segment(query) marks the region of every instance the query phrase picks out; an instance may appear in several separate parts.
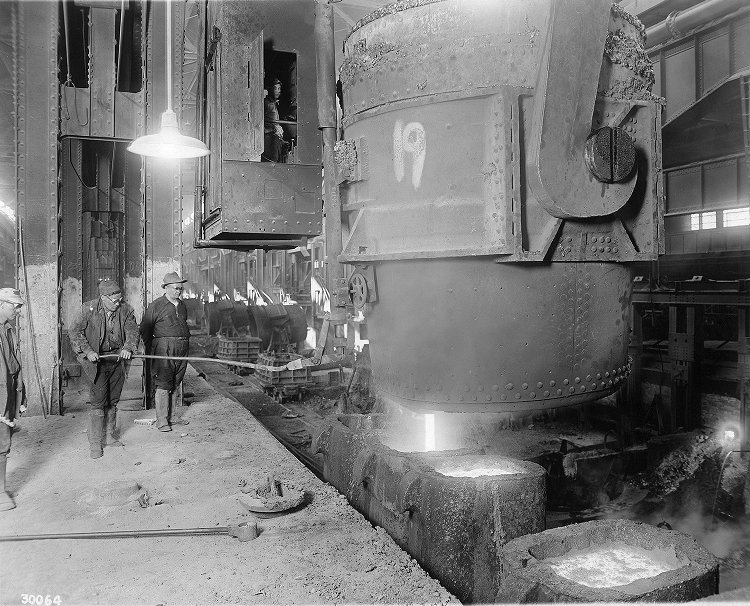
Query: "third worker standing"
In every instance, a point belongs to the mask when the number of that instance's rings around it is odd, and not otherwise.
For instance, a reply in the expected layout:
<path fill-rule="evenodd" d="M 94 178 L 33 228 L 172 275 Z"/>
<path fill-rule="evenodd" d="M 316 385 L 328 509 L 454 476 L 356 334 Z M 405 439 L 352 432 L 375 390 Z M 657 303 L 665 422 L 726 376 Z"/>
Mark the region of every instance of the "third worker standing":
<path fill-rule="evenodd" d="M 153 301 L 145 311 L 140 327 L 140 331 L 147 353 L 154 356 L 181 357 L 188 357 L 190 332 L 187 323 L 187 308 L 181 300 L 183 285 L 187 280 L 183 279 L 175 272 L 165 274 L 163 281 L 164 295 Z M 151 388 L 155 388 L 154 398 L 157 418 L 157 428 L 161 431 L 171 431 L 171 425 L 185 425 L 189 422 L 174 415 L 175 393 L 183 379 L 188 362 L 184 360 L 152 359 L 150 363 Z"/>

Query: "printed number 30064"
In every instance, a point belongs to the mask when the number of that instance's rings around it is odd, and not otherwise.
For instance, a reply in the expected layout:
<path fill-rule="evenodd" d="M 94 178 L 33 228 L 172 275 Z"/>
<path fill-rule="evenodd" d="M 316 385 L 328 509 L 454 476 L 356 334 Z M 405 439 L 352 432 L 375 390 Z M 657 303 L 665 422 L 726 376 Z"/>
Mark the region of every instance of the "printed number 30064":
<path fill-rule="evenodd" d="M 21 594 L 21 604 L 37 606 L 62 606 L 62 600 L 59 595 L 51 596 L 52 595 L 30 594 Z"/>

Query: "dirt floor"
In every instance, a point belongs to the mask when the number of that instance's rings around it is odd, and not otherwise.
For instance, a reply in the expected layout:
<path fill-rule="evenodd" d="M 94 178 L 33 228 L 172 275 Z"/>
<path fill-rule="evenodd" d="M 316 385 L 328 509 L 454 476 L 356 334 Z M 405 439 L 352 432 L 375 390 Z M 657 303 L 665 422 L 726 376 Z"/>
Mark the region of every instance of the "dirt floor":
<path fill-rule="evenodd" d="M 362 414 L 374 408 L 366 383 L 352 382 L 348 400 L 341 400 L 351 374 L 340 373 L 341 384 L 318 383 L 305 391 L 302 398 L 279 403 L 264 394 L 255 376 L 238 374 L 219 362 L 196 362 L 186 381 L 184 415 L 192 424 L 166 435 L 133 421 L 154 416 L 151 411 L 121 411 L 125 448 L 105 450 L 105 457 L 94 462 L 87 456 L 85 393 L 69 395 L 67 415 L 48 419 L 24 418 L 9 463 L 9 487 L 19 507 L 0 516 L 0 535 L 171 528 L 220 527 L 248 520 L 258 522 L 262 535 L 248 544 L 226 536 L 0 542 L 0 555 L 25 565 L 0 574 L 0 604 L 23 604 L 25 595 L 60 597 L 61 604 L 355 603 L 458 603 L 380 529 L 374 529 L 331 487 L 319 480 L 301 461 L 321 475 L 322 457 L 311 451 L 311 440 L 328 416 L 343 410 Z M 735 600 L 750 597 L 750 527 L 741 516 L 735 520 L 701 514 L 692 502 L 715 500 L 718 454 L 710 436 L 687 435 L 684 445 L 647 474 L 635 471 L 647 453 L 643 445 L 612 461 L 607 455 L 620 449 L 612 432 L 599 430 L 586 409 L 530 415 L 436 415 L 437 448 L 463 448 L 538 462 L 548 468 L 551 490 L 567 503 L 582 495 L 593 498 L 589 507 L 556 507 L 554 494 L 548 494 L 547 528 L 594 519 L 627 518 L 671 526 L 694 536 L 720 559 L 720 591 L 741 589 Z M 250 514 L 242 504 L 243 491 L 265 480 L 269 473 L 306 492 L 307 503 L 283 515 Z M 746 462 L 729 460 L 714 507 L 723 512 L 731 511 L 731 495 L 746 473 Z M 554 483 L 553 464 L 565 449 L 583 481 Z M 400 422 L 407 436 L 416 436 L 407 449 L 421 450 L 422 418 L 406 412 Z M 213 356 L 209 346 L 196 337 L 193 356 Z M 139 383 L 129 387 L 136 406 L 140 401 Z M 704 465 L 685 465 L 685 461 L 704 461 Z"/>
<path fill-rule="evenodd" d="M 380 529 L 376 529 L 346 503 L 345 499 L 301 464 L 238 403 L 220 395 L 190 368 L 184 386 L 192 405 L 181 409 L 191 424 L 166 434 L 133 421 L 154 416 L 151 411 L 121 411 L 124 448 L 106 448 L 103 459 L 89 459 L 86 433 L 87 417 L 80 401 L 63 417 L 23 417 L 9 460 L 8 485 L 18 508 L 0 515 L 0 536 L 126 530 L 223 527 L 245 521 L 256 521 L 261 532 L 256 540 L 244 543 L 226 535 L 113 539 L 71 539 L 0 543 L 0 552 L 5 565 L 0 575 L 0 605 L 29 603 L 29 596 L 50 596 L 50 604 L 383 603 L 449 604 L 457 601 L 429 576 Z M 251 514 L 241 505 L 242 489 L 262 483 L 269 474 L 306 492 L 306 503 L 285 514 Z"/>
<path fill-rule="evenodd" d="M 596 519 L 625 518 L 656 524 L 664 523 L 694 536 L 700 543 L 720 559 L 720 592 L 750 587 L 750 525 L 742 518 L 732 520 L 711 515 L 710 510 L 714 497 L 718 470 L 715 465 L 720 449 L 713 438 L 699 433 L 683 436 L 684 446 L 665 458 L 661 465 L 649 471 L 645 471 L 648 448 L 643 444 L 629 449 L 626 456 L 609 459 L 607 453 L 620 451 L 615 433 L 597 428 L 596 417 L 602 411 L 581 409 L 532 414 L 524 416 L 503 414 L 464 415 L 435 415 L 439 448 L 479 449 L 487 453 L 539 462 L 548 468 L 547 528 Z M 302 400 L 279 404 L 258 391 L 257 382 L 252 375 L 240 376 L 222 364 L 202 363 L 197 366 L 218 390 L 239 402 L 287 446 L 293 448 L 309 465 L 322 467 L 322 457 L 310 451 L 311 439 L 327 415 L 336 414 L 345 387 L 319 385 L 306 391 Z M 577 480 L 567 477 L 560 483 L 555 483 L 550 463 L 563 446 L 575 457 L 580 451 Z M 408 428 L 407 434 L 419 436 L 422 420 L 405 413 L 400 424 Z M 354 398 L 350 413 L 368 412 L 371 402 L 362 397 Z M 744 462 L 737 471 L 730 465 L 724 471 L 724 485 L 733 470 L 743 477 L 748 468 Z M 570 504 L 587 499 L 591 501 L 588 506 L 575 507 Z M 697 475 L 700 461 L 708 462 Z M 212 355 L 204 350 L 193 355 Z M 420 446 L 418 439 L 413 446 L 418 450 Z M 720 491 L 718 505 L 723 504 Z"/>

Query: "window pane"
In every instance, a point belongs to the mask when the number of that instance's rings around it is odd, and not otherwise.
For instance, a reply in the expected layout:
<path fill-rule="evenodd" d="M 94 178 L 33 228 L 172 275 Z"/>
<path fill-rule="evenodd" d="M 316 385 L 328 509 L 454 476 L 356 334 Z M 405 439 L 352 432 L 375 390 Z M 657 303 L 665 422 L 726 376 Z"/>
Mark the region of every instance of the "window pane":
<path fill-rule="evenodd" d="M 724 227 L 745 226 L 750 224 L 750 208 L 741 208 L 737 209 L 726 210 L 723 212 L 724 220 Z"/>
<path fill-rule="evenodd" d="M 701 214 L 701 229 L 711 229 L 716 228 L 716 214 L 715 210 L 710 212 L 705 212 Z"/>
<path fill-rule="evenodd" d="M 690 215 L 690 229 L 694 231 L 700 229 L 700 214 L 698 213 L 694 213 Z"/>

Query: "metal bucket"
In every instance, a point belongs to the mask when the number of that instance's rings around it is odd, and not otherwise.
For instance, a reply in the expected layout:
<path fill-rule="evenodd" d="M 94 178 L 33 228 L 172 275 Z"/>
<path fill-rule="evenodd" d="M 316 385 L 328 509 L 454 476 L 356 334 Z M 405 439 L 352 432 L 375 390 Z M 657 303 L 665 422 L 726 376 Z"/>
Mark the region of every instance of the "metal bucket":
<path fill-rule="evenodd" d="M 507 0 L 496 2 L 453 0 L 407 0 L 382 8 L 360 22 L 346 40 L 342 71 L 345 136 L 336 149 L 347 238 L 341 259 L 356 266 L 349 285 L 353 301 L 366 314 L 375 386 L 384 402 L 417 410 L 472 411 L 515 411 L 550 408 L 597 399 L 613 392 L 628 374 L 627 348 L 630 322 L 631 262 L 655 259 L 660 247 L 660 106 L 650 91 L 653 78 L 640 23 L 616 7 L 587 1 Z"/>

